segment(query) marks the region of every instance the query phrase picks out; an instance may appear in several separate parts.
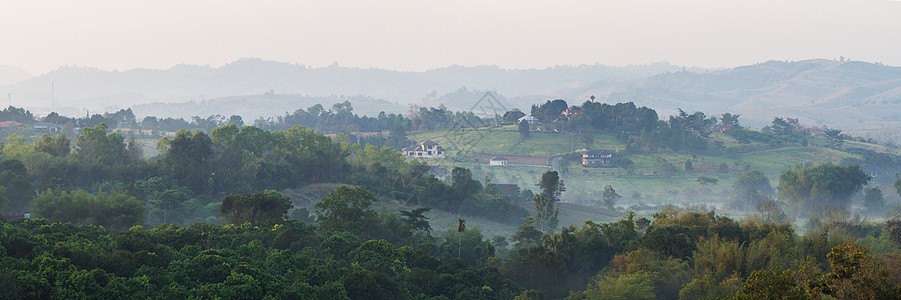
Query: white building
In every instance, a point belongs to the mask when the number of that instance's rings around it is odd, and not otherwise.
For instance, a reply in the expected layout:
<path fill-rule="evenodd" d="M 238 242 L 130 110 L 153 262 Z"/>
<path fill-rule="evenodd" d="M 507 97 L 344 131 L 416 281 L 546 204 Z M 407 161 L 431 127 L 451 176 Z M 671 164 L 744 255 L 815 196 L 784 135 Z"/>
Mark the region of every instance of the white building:
<path fill-rule="evenodd" d="M 529 115 L 519 118 L 518 122 L 522 122 L 524 121 L 531 125 L 535 125 L 540 124 L 539 120 L 533 116 L 532 115 Z"/>
<path fill-rule="evenodd" d="M 407 158 L 445 158 L 445 149 L 441 148 L 435 141 L 427 140 L 419 145 L 415 145 L 406 147 L 402 151 Z"/>
<path fill-rule="evenodd" d="M 508 162 L 509 161 L 505 158 L 499 156 L 495 156 L 489 160 L 489 165 L 492 166 L 506 166 Z"/>

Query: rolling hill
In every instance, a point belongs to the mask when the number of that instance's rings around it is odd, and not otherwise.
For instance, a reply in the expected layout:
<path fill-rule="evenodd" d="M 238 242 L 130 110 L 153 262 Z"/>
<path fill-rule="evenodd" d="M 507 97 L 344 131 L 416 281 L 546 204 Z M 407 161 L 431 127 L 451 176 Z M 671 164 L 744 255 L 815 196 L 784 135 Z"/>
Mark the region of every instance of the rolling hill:
<path fill-rule="evenodd" d="M 0 88 L 12 94 L 12 105 L 25 107 L 40 115 L 50 112 L 50 84 L 55 86 L 55 110 L 65 115 L 82 115 L 88 110 L 99 112 L 134 107 L 138 115 L 149 114 L 191 116 L 224 115 L 239 114 L 247 119 L 279 115 L 318 103 L 325 105 L 346 100 L 354 102 L 357 113 L 405 112 L 409 105 L 432 106 L 444 105 L 452 110 L 471 110 L 489 90 L 505 109 L 519 108 L 525 110 L 535 103 L 550 99 L 563 99 L 577 105 L 594 95 L 600 101 L 612 103 L 629 101 L 656 109 L 664 117 L 680 109 L 715 114 L 728 112 L 741 114 L 743 124 L 758 127 L 768 124 L 774 116 L 799 118 L 806 126 L 828 126 L 866 137 L 889 140 L 901 137 L 901 112 L 897 109 L 901 98 L 901 68 L 866 62 L 817 59 L 790 62 L 774 61 L 727 69 L 687 69 L 663 63 L 642 66 L 614 67 L 599 65 L 561 66 L 543 69 L 512 70 L 491 66 L 453 66 L 421 72 L 407 72 L 377 69 L 346 68 L 335 65 L 322 68 L 253 59 L 243 59 L 220 67 L 180 65 L 167 70 L 138 69 L 123 71 L 109 71 L 80 67 L 64 67 L 46 74 Z"/>
<path fill-rule="evenodd" d="M 4 65 L 0 65 L 0 86 L 9 85 L 21 82 L 32 78 L 32 75 L 25 71 L 15 67 Z"/>

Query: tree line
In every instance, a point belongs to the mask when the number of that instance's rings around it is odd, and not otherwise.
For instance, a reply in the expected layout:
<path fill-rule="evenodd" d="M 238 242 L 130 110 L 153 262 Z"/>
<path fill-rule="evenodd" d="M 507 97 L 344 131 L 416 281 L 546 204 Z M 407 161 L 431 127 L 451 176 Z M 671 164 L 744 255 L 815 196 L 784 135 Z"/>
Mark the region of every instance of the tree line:
<path fill-rule="evenodd" d="M 629 216 L 613 223 L 587 222 L 544 233 L 528 221 L 510 237 L 484 237 L 478 228 L 467 228 L 462 219 L 459 227 L 433 233 L 424 208 L 398 212 L 375 212 L 371 206 L 380 199 L 364 188 L 342 186 L 325 197 L 315 205 L 317 220 L 308 223 L 286 218 L 288 200 L 275 191 L 232 196 L 221 208 L 229 226 L 197 223 L 184 227 L 163 224 L 155 227 L 135 226 L 121 232 L 103 227 L 37 219 L 0 222 L 0 282 L 6 299 L 64 298 L 232 298 L 412 299 L 688 299 L 711 298 L 748 299 L 818 299 L 828 297 L 844 299 L 894 299 L 901 296 L 901 270 L 896 263 L 901 243 L 901 222 L 871 223 L 857 219 L 835 218 L 828 220 L 829 226 L 798 236 L 790 223 L 769 222 L 760 214 L 738 221 L 711 211 L 666 208 L 649 219 Z M 543 198 L 546 190 L 533 198 Z"/>

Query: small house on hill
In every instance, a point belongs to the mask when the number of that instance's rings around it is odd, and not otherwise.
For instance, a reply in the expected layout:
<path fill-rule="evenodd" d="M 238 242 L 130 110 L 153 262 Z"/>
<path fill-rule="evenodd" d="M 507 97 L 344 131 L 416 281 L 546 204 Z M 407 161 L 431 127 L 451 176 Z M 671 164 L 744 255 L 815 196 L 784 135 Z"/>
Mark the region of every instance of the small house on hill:
<path fill-rule="evenodd" d="M 38 122 L 33 124 L 32 125 L 32 129 L 43 132 L 58 132 L 64 127 L 58 124 L 47 122 Z"/>
<path fill-rule="evenodd" d="M 498 156 L 495 156 L 489 160 L 489 165 L 492 166 L 503 166 L 507 165 L 508 161 L 506 158 Z"/>
<path fill-rule="evenodd" d="M 439 146 L 435 141 L 428 140 L 418 145 L 408 146 L 402 150 L 406 158 L 445 158 L 445 149 Z"/>
<path fill-rule="evenodd" d="M 586 151 L 582 153 L 582 162 L 583 166 L 588 167 L 614 167 L 613 156 L 613 152 L 606 150 L 592 150 L 590 151 Z"/>
<path fill-rule="evenodd" d="M 582 112 L 582 110 L 572 109 L 566 109 L 562 112 L 560 117 L 567 119 L 571 118 L 574 115 L 583 113 Z"/>

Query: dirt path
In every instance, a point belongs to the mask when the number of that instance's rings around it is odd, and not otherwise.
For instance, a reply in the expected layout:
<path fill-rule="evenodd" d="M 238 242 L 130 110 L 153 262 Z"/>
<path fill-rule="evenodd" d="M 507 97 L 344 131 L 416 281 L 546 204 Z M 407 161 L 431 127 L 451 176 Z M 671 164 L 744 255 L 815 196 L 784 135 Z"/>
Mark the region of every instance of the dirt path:
<path fill-rule="evenodd" d="M 555 156 L 548 160 L 549 161 L 549 165 L 551 169 L 551 170 L 556 171 L 559 173 L 561 173 L 560 166 L 560 164 L 559 164 L 562 159 L 562 156 Z"/>

